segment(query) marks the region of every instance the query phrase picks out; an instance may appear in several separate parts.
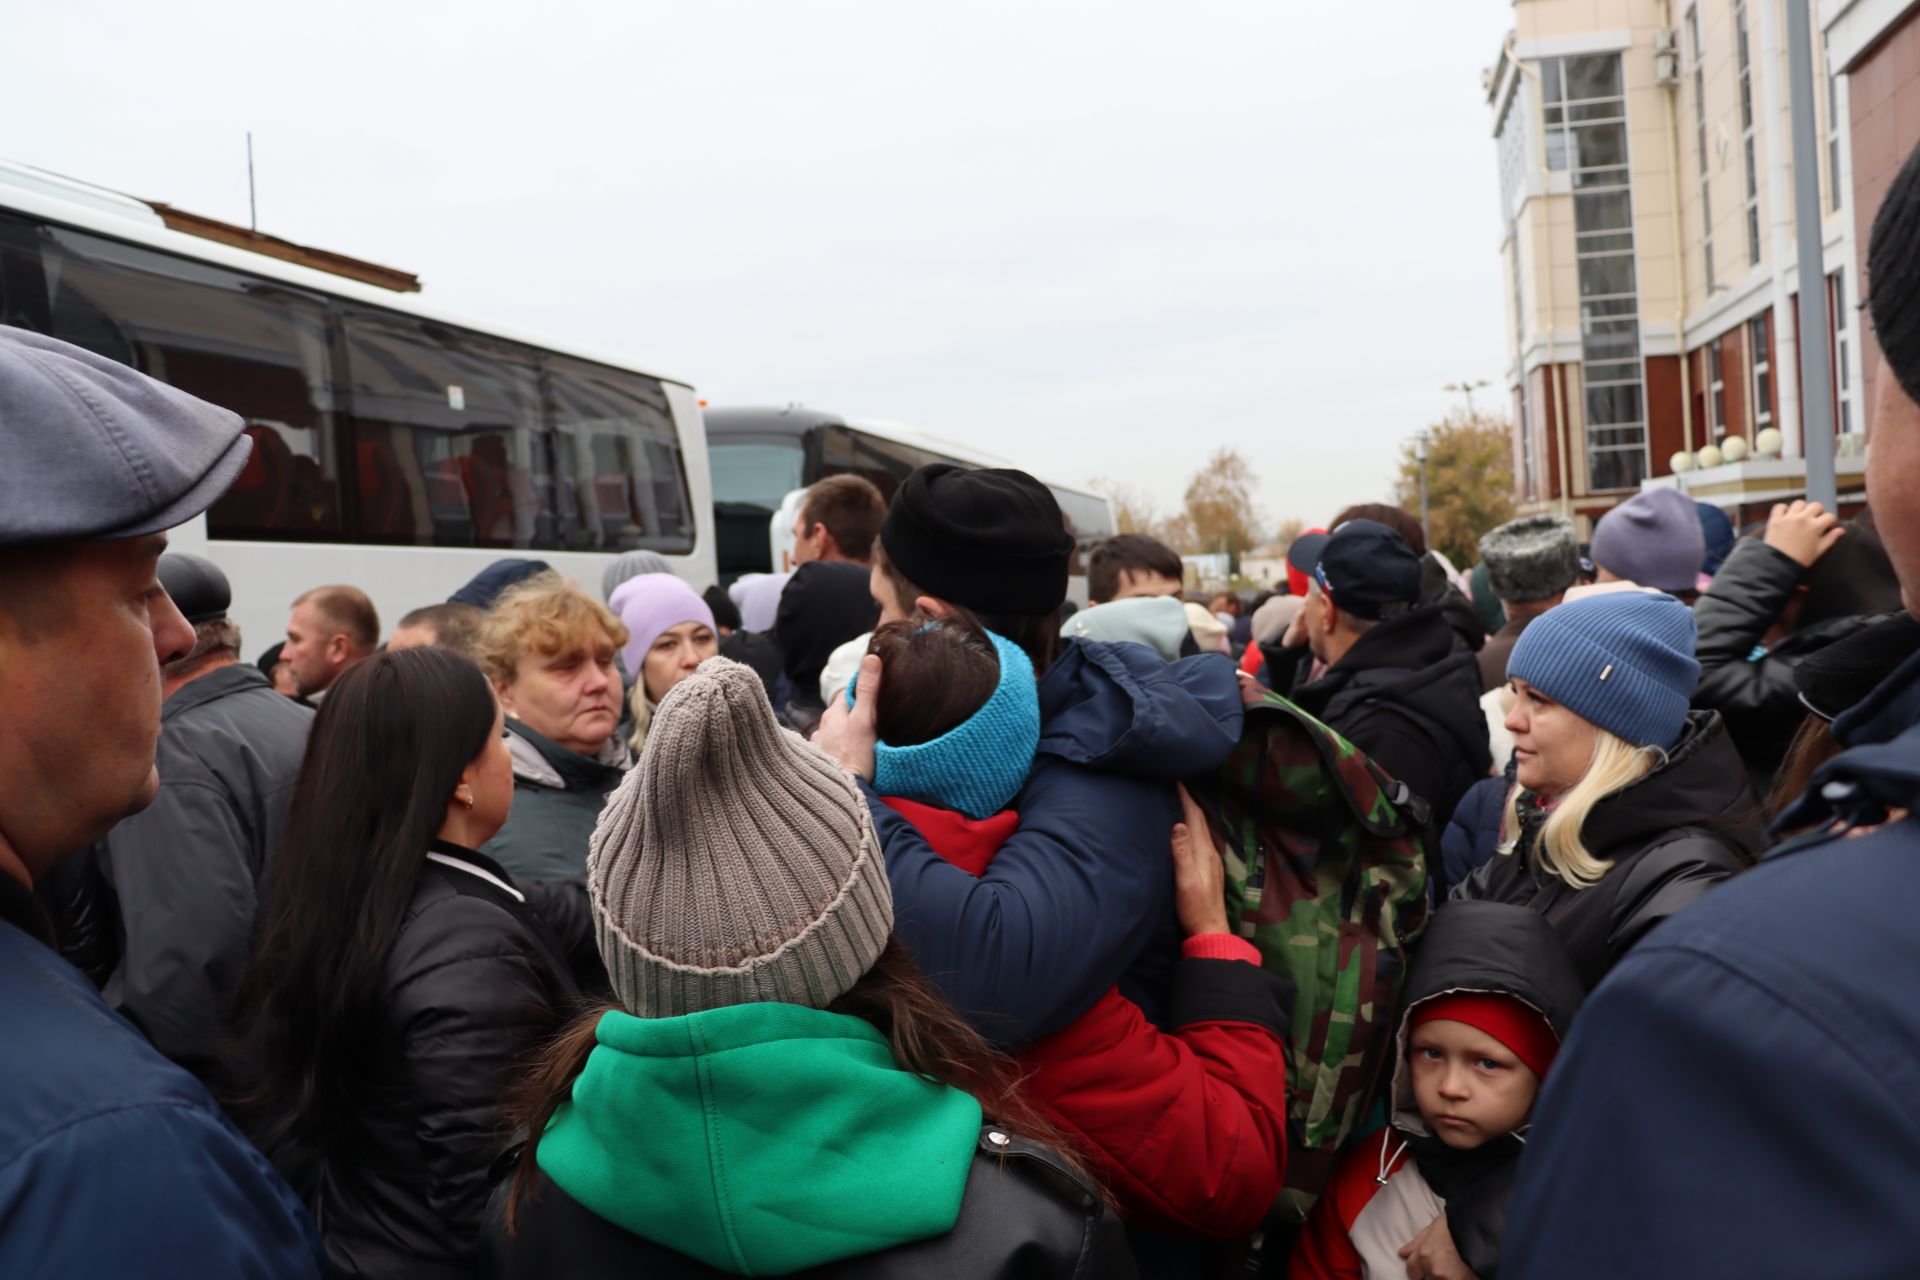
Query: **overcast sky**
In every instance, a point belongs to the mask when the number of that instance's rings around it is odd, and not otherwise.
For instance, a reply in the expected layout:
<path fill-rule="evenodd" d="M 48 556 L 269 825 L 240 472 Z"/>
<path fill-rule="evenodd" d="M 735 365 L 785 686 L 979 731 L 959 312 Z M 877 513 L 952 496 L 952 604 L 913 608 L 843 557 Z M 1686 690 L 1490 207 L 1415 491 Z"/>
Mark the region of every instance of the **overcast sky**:
<path fill-rule="evenodd" d="M 1321 521 L 1347 502 L 1387 497 L 1397 443 L 1459 401 L 1440 387 L 1461 378 L 1499 380 L 1504 357 L 1496 164 L 1480 82 L 1510 23 L 1510 0 L 1384 0 L 1380 3 L 926 3 L 787 0 L 502 4 L 14 3 L 1 16 L 10 53 L 0 84 L 0 155 L 235 222 L 247 221 L 244 130 L 255 131 L 261 230 L 418 272 L 430 297 L 480 319 L 595 346 L 693 383 L 711 405 L 800 402 L 853 415 L 896 418 L 991 449 L 1062 482 L 1114 476 L 1174 508 L 1187 477 L 1220 444 L 1241 449 L 1256 467 L 1266 516 Z"/>

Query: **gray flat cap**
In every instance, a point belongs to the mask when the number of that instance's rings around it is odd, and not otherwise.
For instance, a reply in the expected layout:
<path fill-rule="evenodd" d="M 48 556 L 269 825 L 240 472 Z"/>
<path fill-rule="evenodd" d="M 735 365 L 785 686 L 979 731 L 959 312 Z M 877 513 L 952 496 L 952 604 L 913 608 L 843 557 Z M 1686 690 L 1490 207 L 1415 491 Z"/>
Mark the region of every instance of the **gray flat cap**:
<path fill-rule="evenodd" d="M 1490 531 L 1479 540 L 1478 548 L 1495 595 L 1502 601 L 1519 604 L 1550 598 L 1572 586 L 1579 573 L 1578 552 L 1573 524 L 1562 516 L 1540 515 L 1519 518 Z"/>
<path fill-rule="evenodd" d="M 72 538 L 127 538 L 164 531 L 206 510 L 237 478 L 252 447 L 239 416 L 82 348 L 20 328 L 0 326 L 0 545 Z"/>

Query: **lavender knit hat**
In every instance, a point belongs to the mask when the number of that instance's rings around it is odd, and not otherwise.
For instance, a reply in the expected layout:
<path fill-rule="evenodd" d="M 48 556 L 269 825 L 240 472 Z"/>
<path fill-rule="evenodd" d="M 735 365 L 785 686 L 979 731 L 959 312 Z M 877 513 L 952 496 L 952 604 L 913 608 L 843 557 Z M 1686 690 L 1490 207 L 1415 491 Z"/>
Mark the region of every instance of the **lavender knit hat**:
<path fill-rule="evenodd" d="M 866 804 L 854 784 L 825 754 L 776 724 L 762 684 L 749 667 L 714 657 L 670 690 L 656 710 L 640 761 L 609 798 L 592 837 L 587 879 L 599 947 L 615 994 L 625 1009 L 639 1017 L 670 1017 L 744 1003 L 783 1002 L 823 1008 L 853 987 L 877 960 L 893 928 L 890 884 Z"/>
<path fill-rule="evenodd" d="M 1590 556 L 1596 565 L 1619 578 L 1668 593 L 1696 589 L 1706 550 L 1703 530 L 1694 501 L 1676 490 L 1641 491 L 1606 514 L 1595 527 Z"/>
<path fill-rule="evenodd" d="M 619 584 L 612 592 L 609 605 L 629 631 L 629 639 L 621 652 L 627 675 L 638 678 L 645 657 L 659 636 L 671 628 L 686 622 L 700 622 L 713 629 L 714 621 L 711 609 L 703 598 L 679 578 L 669 573 L 644 573 Z"/>

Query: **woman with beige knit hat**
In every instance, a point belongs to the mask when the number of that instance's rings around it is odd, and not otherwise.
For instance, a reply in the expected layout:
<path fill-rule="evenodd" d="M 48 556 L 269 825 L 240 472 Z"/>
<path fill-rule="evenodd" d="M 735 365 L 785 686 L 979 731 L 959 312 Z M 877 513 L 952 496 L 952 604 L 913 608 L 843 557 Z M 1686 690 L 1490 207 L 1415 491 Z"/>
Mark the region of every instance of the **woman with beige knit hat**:
<path fill-rule="evenodd" d="M 610 799 L 594 835 L 587 876 L 599 943 L 618 1003 L 574 1025 L 552 1048 L 530 1082 L 521 1115 L 531 1135 L 512 1183 L 497 1197 L 487 1247 L 493 1274 L 506 1277 L 785 1275 L 1132 1276 L 1135 1268 L 1096 1183 L 1048 1142 L 1055 1136 L 1019 1096 L 1007 1063 L 944 1002 L 894 938 L 891 887 L 865 802 L 830 757 L 776 724 L 762 684 L 749 668 L 716 657 L 672 689 L 660 704 L 640 762 Z"/>

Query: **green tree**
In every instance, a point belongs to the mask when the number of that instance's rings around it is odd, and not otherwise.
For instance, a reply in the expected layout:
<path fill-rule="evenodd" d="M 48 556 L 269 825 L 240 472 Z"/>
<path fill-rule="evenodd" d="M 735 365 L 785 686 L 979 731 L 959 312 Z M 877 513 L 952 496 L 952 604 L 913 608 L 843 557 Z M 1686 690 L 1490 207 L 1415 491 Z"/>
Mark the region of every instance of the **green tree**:
<path fill-rule="evenodd" d="M 1250 465 L 1237 450 L 1222 446 L 1192 478 L 1185 492 L 1185 513 L 1196 553 L 1228 553 L 1231 570 L 1237 572 L 1240 557 L 1261 541 L 1257 531 L 1262 521 L 1252 495 L 1257 482 Z"/>
<path fill-rule="evenodd" d="M 1429 546 L 1445 555 L 1463 571 L 1478 561 L 1477 541 L 1484 533 L 1514 518 L 1511 429 L 1507 419 L 1485 413 L 1456 410 L 1426 431 L 1428 455 L 1426 464 Z M 1417 515 L 1420 510 L 1421 467 L 1415 441 L 1402 445 L 1395 489 L 1396 504 Z"/>

